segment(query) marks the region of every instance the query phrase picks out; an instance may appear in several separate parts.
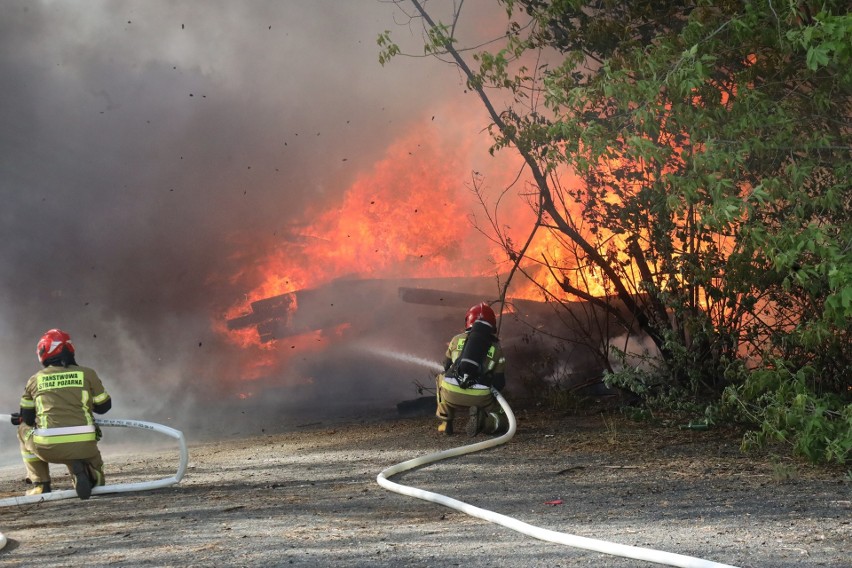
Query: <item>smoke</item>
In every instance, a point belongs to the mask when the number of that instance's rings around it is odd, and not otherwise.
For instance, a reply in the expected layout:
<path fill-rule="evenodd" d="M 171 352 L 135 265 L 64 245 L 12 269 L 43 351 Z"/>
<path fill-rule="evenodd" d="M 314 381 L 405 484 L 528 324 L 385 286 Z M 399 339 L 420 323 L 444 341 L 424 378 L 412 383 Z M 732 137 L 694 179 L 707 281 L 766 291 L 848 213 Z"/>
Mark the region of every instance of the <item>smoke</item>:
<path fill-rule="evenodd" d="M 659 350 L 651 338 L 646 334 L 642 333 L 637 335 L 621 335 L 612 339 L 609 344 L 617 351 L 610 354 L 610 364 L 613 370 L 620 372 L 626 368 L 649 372 L 655 369 L 659 364 L 661 356 Z"/>
<path fill-rule="evenodd" d="M 399 12 L 392 4 L 372 0 L 289 2 L 78 0 L 14 0 L 5 3 L 0 26 L 0 164 L 0 264 L 0 338 L 2 342 L 0 407 L 14 412 L 27 377 L 37 369 L 34 347 L 44 330 L 58 326 L 72 334 L 80 364 L 95 367 L 115 399 L 114 416 L 143 419 L 167 417 L 186 427 L 198 418 L 197 405 L 214 400 L 221 384 L 242 372 L 247 354 L 221 337 L 214 325 L 240 292 L 232 280 L 239 269 L 231 259 L 262 255 L 256 244 L 285 236 L 311 210 L 340 200 L 348 187 L 375 163 L 404 132 L 441 122 L 446 105 L 479 109 L 478 101 L 464 98 L 458 77 L 435 61 L 400 59 L 385 69 L 379 65 L 375 37 L 385 29 L 398 30 Z M 419 37 L 403 28 L 397 38 L 418 43 Z M 352 373 L 326 362 L 326 372 Z"/>

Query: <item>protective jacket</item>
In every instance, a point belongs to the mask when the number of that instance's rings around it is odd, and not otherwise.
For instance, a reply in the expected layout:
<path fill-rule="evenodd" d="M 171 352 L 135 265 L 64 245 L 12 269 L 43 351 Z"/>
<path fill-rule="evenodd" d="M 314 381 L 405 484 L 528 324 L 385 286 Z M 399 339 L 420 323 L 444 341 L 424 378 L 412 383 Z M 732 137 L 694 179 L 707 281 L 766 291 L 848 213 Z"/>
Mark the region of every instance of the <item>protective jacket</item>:
<path fill-rule="evenodd" d="M 34 427 L 30 434 L 34 443 L 39 446 L 50 446 L 78 442 L 95 442 L 97 437 L 93 413 L 103 414 L 111 408 L 111 400 L 96 372 L 90 368 L 73 365 L 66 366 L 49 366 L 39 371 L 28 380 L 20 404 L 22 418 L 27 425 Z"/>

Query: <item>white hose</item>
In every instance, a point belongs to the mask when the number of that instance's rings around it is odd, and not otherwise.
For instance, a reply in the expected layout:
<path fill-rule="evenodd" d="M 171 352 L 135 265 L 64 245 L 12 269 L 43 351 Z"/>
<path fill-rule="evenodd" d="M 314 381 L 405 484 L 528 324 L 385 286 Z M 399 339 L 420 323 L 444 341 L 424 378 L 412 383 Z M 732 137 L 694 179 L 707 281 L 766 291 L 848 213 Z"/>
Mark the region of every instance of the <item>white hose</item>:
<path fill-rule="evenodd" d="M 682 555 L 567 534 L 536 527 L 504 515 L 470 505 L 443 495 L 392 482 L 388 478 L 399 473 L 424 465 L 445 459 L 486 449 L 507 442 L 514 436 L 517 426 L 515 417 L 508 404 L 499 392 L 492 388 L 494 395 L 509 419 L 509 430 L 501 436 L 481 442 L 442 451 L 405 461 L 385 469 L 377 477 L 378 484 L 388 490 L 413 497 L 440 504 L 478 518 L 501 525 L 516 531 L 541 540 L 618 556 L 684 568 L 737 568 L 733 566 Z"/>
<path fill-rule="evenodd" d="M 161 488 L 176 484 L 184 477 L 188 462 L 188 451 L 184 436 L 181 431 L 159 424 L 148 422 L 132 420 L 95 419 L 95 423 L 100 426 L 107 426 L 136 428 L 154 431 L 167 435 L 178 440 L 180 451 L 180 460 L 176 474 L 170 477 L 151 481 L 99 486 L 92 488 L 92 495 L 131 492 Z M 39 502 L 65 499 L 77 497 L 76 490 L 62 490 L 36 495 L 26 495 L 0 499 L 0 507 L 30 504 Z M 11 417 L 7 414 L 0 414 L 0 423 L 9 421 Z M 4 542 L 6 538 L 0 538 L 0 542 Z"/>

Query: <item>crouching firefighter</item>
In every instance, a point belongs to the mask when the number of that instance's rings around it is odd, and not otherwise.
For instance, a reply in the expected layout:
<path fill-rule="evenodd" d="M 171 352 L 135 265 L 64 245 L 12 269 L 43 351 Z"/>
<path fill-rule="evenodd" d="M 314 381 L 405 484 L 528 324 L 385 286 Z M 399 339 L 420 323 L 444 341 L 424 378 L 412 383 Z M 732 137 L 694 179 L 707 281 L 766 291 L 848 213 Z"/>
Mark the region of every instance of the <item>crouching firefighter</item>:
<path fill-rule="evenodd" d="M 82 499 L 89 499 L 93 487 L 104 484 L 103 462 L 97 443 L 100 438 L 100 430 L 94 422 L 92 413 L 103 414 L 111 408 L 111 399 L 95 371 L 86 367 L 78 366 L 75 360 L 75 350 L 68 334 L 58 329 L 51 329 L 44 334 L 37 345 L 37 356 L 44 368 L 28 379 L 20 404 L 20 413 L 12 414 L 12 423 L 17 425 L 22 456 L 32 488 L 27 491 L 27 496 L 51 492 L 50 463 L 67 465 L 77 494 Z"/>
<path fill-rule="evenodd" d="M 491 386 L 501 392 L 505 385 L 505 359 L 496 334 L 496 317 L 494 311 L 484 302 L 469 309 L 465 317 L 465 332 L 455 336 L 449 343 L 444 362 L 444 372 L 437 375 L 437 417 L 441 420 L 437 430 L 447 435 L 453 435 L 453 421 L 457 411 L 468 411 L 467 434 L 472 437 L 481 432 L 488 434 L 501 434 L 508 430 L 508 419 L 491 391 Z"/>

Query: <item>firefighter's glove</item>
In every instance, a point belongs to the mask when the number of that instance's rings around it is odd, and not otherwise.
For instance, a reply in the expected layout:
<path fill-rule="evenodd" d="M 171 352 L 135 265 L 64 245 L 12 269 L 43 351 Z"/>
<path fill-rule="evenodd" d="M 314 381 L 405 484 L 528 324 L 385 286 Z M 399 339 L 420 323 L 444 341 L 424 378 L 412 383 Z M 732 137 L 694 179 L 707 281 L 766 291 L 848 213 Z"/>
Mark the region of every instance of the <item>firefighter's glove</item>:
<path fill-rule="evenodd" d="M 20 413 L 12 413 L 11 416 L 11 424 L 16 426 L 21 424 L 23 421 L 21 416 Z"/>
<path fill-rule="evenodd" d="M 102 436 L 102 432 L 99 426 L 95 424 L 95 436 L 96 442 L 101 440 Z"/>

